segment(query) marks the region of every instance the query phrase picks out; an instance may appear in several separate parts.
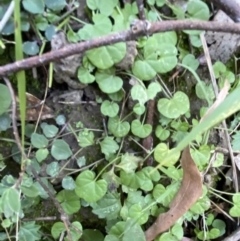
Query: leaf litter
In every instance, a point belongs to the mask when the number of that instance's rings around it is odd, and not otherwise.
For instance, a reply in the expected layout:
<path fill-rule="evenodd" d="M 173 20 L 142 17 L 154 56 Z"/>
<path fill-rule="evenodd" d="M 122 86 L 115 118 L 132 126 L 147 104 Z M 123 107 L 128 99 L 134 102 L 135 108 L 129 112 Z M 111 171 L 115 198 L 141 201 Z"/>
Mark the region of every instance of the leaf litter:
<path fill-rule="evenodd" d="M 181 159 L 181 163 L 183 170 L 183 178 L 182 183 L 178 192 L 172 202 L 171 202 L 169 211 L 165 213 L 160 214 L 156 220 L 145 232 L 146 241 L 151 241 L 155 239 L 158 235 L 167 230 L 181 217 L 187 212 L 190 208 L 202 195 L 202 180 L 201 175 L 196 165 L 191 156 L 189 145 L 183 151 Z"/>

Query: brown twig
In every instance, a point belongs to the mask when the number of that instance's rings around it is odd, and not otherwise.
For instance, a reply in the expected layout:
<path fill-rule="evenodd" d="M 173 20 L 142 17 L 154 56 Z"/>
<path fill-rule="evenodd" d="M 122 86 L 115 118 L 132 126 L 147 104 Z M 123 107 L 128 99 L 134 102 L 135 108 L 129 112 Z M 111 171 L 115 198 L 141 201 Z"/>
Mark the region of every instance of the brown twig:
<path fill-rule="evenodd" d="M 12 118 L 13 132 L 15 140 L 24 160 L 28 159 L 26 154 L 21 144 L 21 143 L 17 127 L 16 116 L 16 100 L 13 88 L 8 78 L 7 77 L 3 77 L 4 80 L 9 89 L 11 95 L 12 103 Z M 70 225 L 71 227 L 71 222 L 70 224 L 69 220 L 67 213 L 66 215 L 62 207 L 48 188 L 39 177 L 37 173 L 34 168 L 31 165 L 30 168 L 33 174 L 36 179 L 47 193 L 54 203 L 58 210 L 61 215 L 61 219 L 63 222 L 66 228 L 68 235 L 69 239 L 72 240 L 71 235 L 69 228 Z M 23 175 L 24 175 L 25 171 L 25 167 L 22 167 L 22 169 L 19 175 L 19 179 L 15 185 L 17 187 L 21 184 Z"/>
<path fill-rule="evenodd" d="M 84 42 L 69 45 L 61 49 L 49 52 L 44 54 L 40 56 L 35 56 L 0 67 L 0 76 L 5 76 L 21 70 L 25 70 L 30 68 L 47 64 L 57 59 L 64 58 L 71 55 L 82 53 L 88 50 L 99 47 L 109 45 L 120 42 L 134 40 L 138 37 L 146 35 L 146 27 L 148 23 L 139 20 L 139 27 L 137 31 L 128 30 L 108 35 Z M 176 30 L 203 30 L 234 33 L 240 34 L 240 24 L 235 23 L 211 22 L 206 21 L 182 20 L 178 20 L 176 21 L 169 21 L 155 22 L 150 25 L 147 32 L 150 35 L 156 33 L 169 31 Z"/>
<path fill-rule="evenodd" d="M 149 155 L 148 157 L 148 152 L 152 150 L 153 145 L 153 141 L 152 132 L 147 137 L 143 139 L 142 144 L 142 145 L 146 151 L 147 158 L 146 161 L 146 165 L 148 166 L 152 166 L 153 160 L 154 159 L 150 156 Z M 153 126 L 154 113 L 155 105 L 155 99 L 151 100 L 148 101 L 147 106 L 147 115 L 146 124 Z M 152 80 L 151 82 L 153 82 Z"/>
<path fill-rule="evenodd" d="M 144 20 L 146 20 L 144 9 L 144 1 L 142 0 L 136 0 L 136 1 L 138 8 L 139 15 L 139 19 Z"/>

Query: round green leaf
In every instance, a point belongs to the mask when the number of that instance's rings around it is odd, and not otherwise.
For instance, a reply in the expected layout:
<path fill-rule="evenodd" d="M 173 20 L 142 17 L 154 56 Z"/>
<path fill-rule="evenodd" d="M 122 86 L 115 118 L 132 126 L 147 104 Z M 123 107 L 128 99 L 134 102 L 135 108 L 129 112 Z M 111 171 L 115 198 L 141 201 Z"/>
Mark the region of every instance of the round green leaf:
<path fill-rule="evenodd" d="M 21 190 L 23 194 L 27 196 L 27 197 L 34 198 L 38 196 L 39 196 L 39 191 L 37 187 L 35 186 L 37 185 L 31 185 L 30 187 L 22 186 L 21 185 Z"/>
<path fill-rule="evenodd" d="M 103 153 L 108 156 L 108 155 L 116 153 L 116 152 L 119 148 L 119 146 L 116 141 L 113 140 L 113 137 L 105 137 L 103 141 L 100 142 L 101 149 L 102 153 Z"/>
<path fill-rule="evenodd" d="M 137 223 L 141 225 L 147 222 L 148 218 L 148 214 L 147 212 L 143 212 L 141 205 L 137 203 L 137 204 L 132 205 L 129 210 L 129 217 L 137 221 Z"/>
<path fill-rule="evenodd" d="M 180 152 L 173 149 L 169 150 L 168 146 L 164 143 L 159 143 L 156 147 L 154 151 L 154 156 L 155 160 L 161 164 L 161 165 L 166 166 L 172 166 L 178 161 L 180 156 Z M 174 154 L 170 154 L 173 152 L 174 152 Z"/>
<path fill-rule="evenodd" d="M 158 60 L 159 64 L 157 66 L 156 65 L 157 69 L 155 68 L 155 70 L 159 73 L 166 73 L 173 69 L 177 65 L 177 61 L 178 61 L 176 56 L 177 54 L 177 50 L 175 46 L 171 44 L 162 44 L 157 48 L 159 48 L 158 51 L 159 51 L 160 59 Z"/>
<path fill-rule="evenodd" d="M 62 187 L 66 190 L 74 190 L 76 186 L 74 181 L 72 177 L 70 176 L 65 176 L 62 181 Z"/>
<path fill-rule="evenodd" d="M 49 153 L 48 149 L 44 148 L 45 149 L 38 149 L 36 153 L 36 157 L 37 161 L 41 163 L 42 161 L 46 159 Z"/>
<path fill-rule="evenodd" d="M 104 236 L 103 235 L 99 230 L 93 229 L 84 229 L 83 234 L 83 240 L 88 241 L 102 241 L 104 240 Z M 113 239 L 112 241 L 114 241 Z"/>
<path fill-rule="evenodd" d="M 110 100 L 105 100 L 101 105 L 101 113 L 106 116 L 113 117 L 115 117 L 117 114 L 119 110 L 119 108 L 118 104 L 117 104 L 113 102 L 108 101 Z"/>
<path fill-rule="evenodd" d="M 134 85 L 131 90 L 131 96 L 133 100 L 138 100 L 140 104 L 140 105 L 144 105 L 148 100 L 148 97 L 146 89 L 141 85 L 139 84 L 135 85 Z"/>
<path fill-rule="evenodd" d="M 106 181 L 102 179 L 102 180 L 95 181 L 95 173 L 91 171 L 87 170 L 78 175 L 77 179 L 76 180 L 76 186 L 75 191 L 78 196 L 82 198 L 87 202 L 95 202 L 99 200 L 104 196 L 107 191 L 107 187 L 108 185 Z"/>
<path fill-rule="evenodd" d="M 32 56 L 38 54 L 39 52 L 39 47 L 36 41 L 31 42 L 29 41 L 25 42 L 23 44 L 23 52 L 28 55 Z"/>
<path fill-rule="evenodd" d="M 45 36 L 47 39 L 47 40 L 51 41 L 53 36 L 56 34 L 56 29 L 54 25 L 48 25 L 46 29 L 45 30 Z"/>
<path fill-rule="evenodd" d="M 54 223 L 54 224 L 51 229 L 51 233 L 54 239 L 57 239 L 61 234 L 61 233 L 65 231 L 65 225 L 61 222 L 58 222 Z"/>
<path fill-rule="evenodd" d="M 51 148 L 51 155 L 57 160 L 65 160 L 69 158 L 72 154 L 72 152 L 68 144 L 63 140 L 55 140 L 54 139 L 53 144 Z"/>
<path fill-rule="evenodd" d="M 168 31 L 170 32 L 158 33 L 153 36 L 157 39 L 158 43 L 158 45 L 165 43 L 166 44 L 176 45 L 177 43 L 177 33 L 174 31 Z M 165 2 L 165 0 L 160 0 L 161 2 Z"/>
<path fill-rule="evenodd" d="M 22 2 L 24 9 L 33 14 L 41 14 L 45 11 L 44 10 L 45 5 L 43 0 L 23 0 Z"/>
<path fill-rule="evenodd" d="M 126 51 L 126 44 L 124 43 L 118 43 L 113 45 L 107 46 L 105 46 L 87 51 L 86 54 L 88 58 L 92 63 L 92 64 L 100 69 L 107 69 L 111 67 L 115 64 L 119 62 L 125 57 Z"/>
<path fill-rule="evenodd" d="M 44 136 L 40 134 L 36 133 L 33 133 L 31 136 L 31 144 L 36 148 L 45 148 L 48 144 L 48 139 Z"/>
<path fill-rule="evenodd" d="M 118 116 L 111 118 L 109 118 L 108 124 L 108 128 L 111 132 L 112 133 L 113 133 L 115 137 L 119 137 L 120 138 L 126 136 L 130 130 L 130 125 L 127 121 L 121 122 L 123 121 L 120 121 Z"/>
<path fill-rule="evenodd" d="M 139 79 L 144 80 L 150 80 L 155 77 L 157 73 L 154 68 L 153 68 L 149 62 L 140 60 L 136 60 L 138 61 L 135 61 L 132 69 L 134 75 L 138 77 Z"/>
<path fill-rule="evenodd" d="M 118 0 L 112 0 L 110 1 L 99 1 L 99 9 L 101 13 L 107 16 L 110 16 L 113 12 L 114 8 L 117 6 L 118 2 Z"/>
<path fill-rule="evenodd" d="M 45 30 L 49 24 L 47 19 L 41 15 L 37 15 L 36 17 L 35 15 L 35 23 L 37 28 L 41 31 L 45 31 Z"/>
<path fill-rule="evenodd" d="M 107 16 L 105 16 L 102 14 L 94 14 L 92 18 L 92 20 L 94 24 L 85 24 L 83 28 L 80 28 L 79 32 L 78 30 L 78 35 L 80 36 L 82 40 L 87 40 L 102 36 L 110 33 L 112 29 L 112 24 L 110 20 Z M 89 53 L 89 59 L 93 59 L 93 63 L 96 63 L 96 59 L 95 61 L 92 54 L 96 51 L 93 50 L 92 52 L 91 50 L 87 52 L 87 56 Z M 99 55 L 98 57 L 96 54 L 95 58 L 97 59 L 101 59 Z M 104 48 L 97 48 L 98 50 L 103 51 Z M 102 58 L 101 62 L 103 63 L 104 61 Z"/>
<path fill-rule="evenodd" d="M 0 132 L 2 131 L 6 131 L 9 127 L 10 128 L 12 120 L 11 119 L 7 113 L 3 113 L 5 114 L 0 115 Z"/>
<path fill-rule="evenodd" d="M 45 136 L 48 138 L 52 138 L 55 137 L 58 132 L 58 128 L 54 125 L 50 125 L 45 123 L 44 125 L 41 125 L 41 127 Z"/>
<path fill-rule="evenodd" d="M 170 135 L 170 131 L 166 129 L 163 129 L 162 126 L 158 125 L 155 131 L 155 135 L 162 141 L 166 140 Z"/>
<path fill-rule="evenodd" d="M 48 8 L 54 11 L 58 11 L 63 9 L 66 5 L 66 1 L 64 0 L 45 0 L 45 3 L 47 7 Z"/>
<path fill-rule="evenodd" d="M 147 91 L 148 99 L 154 99 L 156 97 L 157 93 L 161 91 L 162 88 L 161 87 L 159 83 L 153 82 L 154 83 L 150 83 L 150 85 L 148 87 Z"/>
<path fill-rule="evenodd" d="M 80 83 L 88 84 L 93 83 L 95 80 L 95 76 L 91 74 L 90 74 L 89 70 L 83 67 L 80 67 L 78 70 L 78 79 L 82 82 Z"/>
<path fill-rule="evenodd" d="M 114 75 L 103 74 L 99 75 L 97 73 L 96 78 L 96 80 L 98 84 L 100 89 L 105 93 L 109 94 L 114 93 L 118 91 L 122 88 L 123 84 L 123 82 L 121 78 Z"/>
<path fill-rule="evenodd" d="M 133 110 L 136 114 L 140 116 L 141 115 L 144 113 L 146 108 L 145 107 L 145 106 L 138 103 L 134 106 Z"/>
<path fill-rule="evenodd" d="M 124 97 L 124 92 L 122 89 L 119 91 L 108 95 L 111 100 L 114 101 L 121 101 Z"/>
<path fill-rule="evenodd" d="M 54 177 L 58 175 L 60 168 L 58 162 L 51 162 L 51 163 L 47 165 L 46 172 L 49 176 Z"/>
<path fill-rule="evenodd" d="M 196 70 L 197 69 L 199 65 L 199 61 L 195 58 L 195 56 L 191 54 L 187 54 L 183 59 L 182 62 L 183 64 L 189 67 L 193 70 Z"/>
<path fill-rule="evenodd" d="M 0 109 L 0 115 L 1 115 L 5 112 L 7 111 L 11 104 L 11 97 L 10 92 L 7 86 L 2 84 L 0 84 L 0 104 L 1 102 Z"/>
<path fill-rule="evenodd" d="M 208 20 L 210 16 L 209 8 L 208 8 L 207 4 L 202 1 L 198 0 L 190 0 L 187 5 L 187 10 L 191 18 L 204 20 Z"/>
<path fill-rule="evenodd" d="M 168 118 L 177 118 L 189 111 L 190 105 L 188 97 L 186 94 L 180 91 L 177 91 L 174 95 L 172 99 L 168 100 L 170 99 L 163 98 L 158 101 L 158 105 L 157 106 L 160 113 Z"/>
<path fill-rule="evenodd" d="M 21 207 L 20 198 L 19 192 L 14 188 L 8 188 L 3 192 L 1 200 L 1 209 L 6 217 L 7 218 L 13 215 L 14 211 L 16 213 L 20 211 Z"/>
<path fill-rule="evenodd" d="M 136 120 L 132 121 L 131 126 L 131 130 L 133 134 L 141 138 L 145 138 L 150 135 L 151 131 L 152 131 L 152 126 L 149 124 L 143 124 L 145 125 L 141 124 L 141 123 L 137 118 Z"/>
<path fill-rule="evenodd" d="M 61 204 L 64 210 L 68 215 L 78 212 L 80 208 L 80 198 L 76 195 L 74 191 L 66 190 L 61 190 L 57 195 L 57 199 Z"/>
<path fill-rule="evenodd" d="M 78 138 L 79 144 L 81 147 L 85 147 L 93 145 L 95 143 L 94 140 L 94 133 L 92 131 L 84 130 L 80 132 L 79 133 Z"/>

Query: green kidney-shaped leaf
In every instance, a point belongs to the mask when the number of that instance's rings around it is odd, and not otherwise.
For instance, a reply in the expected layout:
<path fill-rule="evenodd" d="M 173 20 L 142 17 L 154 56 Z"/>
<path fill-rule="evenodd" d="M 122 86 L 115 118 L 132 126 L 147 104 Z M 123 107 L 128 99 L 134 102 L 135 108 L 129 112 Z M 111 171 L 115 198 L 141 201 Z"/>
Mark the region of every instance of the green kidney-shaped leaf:
<path fill-rule="evenodd" d="M 0 84 L 0 104 L 1 102 L 0 109 L 0 115 L 1 115 L 5 112 L 7 111 L 11 104 L 11 97 L 10 92 L 7 86 L 2 84 Z"/>
<path fill-rule="evenodd" d="M 154 34 L 154 36 L 158 42 L 159 46 L 161 44 L 167 44 L 176 45 L 177 41 L 177 36 L 176 32 L 172 31 L 167 32 Z M 166 1 L 164 0 L 163 0 L 164 2 Z"/>
<path fill-rule="evenodd" d="M 114 117 L 116 116 L 119 110 L 119 107 L 117 103 L 111 102 L 109 100 L 105 100 L 101 105 L 101 113 L 105 115 L 105 116 Z"/>
<path fill-rule="evenodd" d="M 120 121 L 119 117 L 117 115 L 116 117 L 110 118 L 109 117 L 108 125 L 108 129 L 113 133 L 115 137 L 119 137 L 120 138 L 126 136 L 130 130 L 130 124 L 126 121 Z"/>
<path fill-rule="evenodd" d="M 95 173 L 91 171 L 87 170 L 78 175 L 77 179 L 76 180 L 76 186 L 75 191 L 77 195 L 85 200 L 85 201 L 90 202 L 95 202 L 99 200 L 104 196 L 107 191 L 107 187 L 108 185 L 106 181 L 102 179 L 97 181 L 95 179 Z"/>
<path fill-rule="evenodd" d="M 126 53 L 126 44 L 124 43 L 118 43 L 113 45 L 107 46 L 105 46 L 87 51 L 86 54 L 89 59 L 92 63 L 94 65 L 100 69 L 107 69 L 111 67 L 115 64 L 121 61 L 124 57 Z"/>
<path fill-rule="evenodd" d="M 161 164 L 161 165 L 166 166 L 172 166 L 178 161 L 180 156 L 180 152 L 179 151 L 175 151 L 174 148 L 169 150 L 168 146 L 164 143 L 159 143 L 156 147 L 154 151 L 154 156 L 155 160 Z M 171 154 L 172 151 L 175 154 Z"/>
<path fill-rule="evenodd" d="M 190 0 L 187 5 L 187 10 L 191 18 L 204 20 L 208 20 L 210 16 L 209 8 L 208 8 L 207 4 L 202 1 L 198 0 Z"/>
<path fill-rule="evenodd" d="M 196 70 L 197 69 L 199 65 L 199 61 L 195 58 L 195 56 L 191 54 L 187 54 L 183 59 L 182 62 L 183 64 L 189 67 L 193 70 Z"/>
<path fill-rule="evenodd" d="M 168 100 L 170 99 L 163 98 L 158 101 L 158 103 L 157 107 L 159 112 L 163 115 L 168 118 L 177 118 L 184 114 L 189 110 L 190 106 L 189 100 L 187 95 L 184 93 L 180 91 L 177 91 L 174 95 L 172 99 Z"/>
<path fill-rule="evenodd" d="M 162 44 L 158 47 L 159 55 L 160 55 L 159 64 L 157 65 L 157 69 L 154 69 L 159 73 L 166 73 L 173 69 L 177 64 L 177 59 L 176 54 L 177 56 L 177 50 L 175 46 L 171 44 Z"/>
<path fill-rule="evenodd" d="M 136 120 L 132 121 L 131 126 L 131 130 L 133 134 L 141 138 L 145 138 L 150 135 L 151 131 L 152 131 L 152 126 L 149 124 L 143 124 L 145 125 L 141 124 L 141 123 L 137 118 Z"/>
<path fill-rule="evenodd" d="M 61 190 L 57 195 L 57 199 L 61 204 L 64 210 L 68 215 L 78 212 L 81 206 L 80 204 L 80 200 L 78 196 L 76 195 L 74 191 L 65 190 Z"/>
<path fill-rule="evenodd" d="M 137 60 L 136 62 L 135 60 L 132 70 L 134 75 L 138 77 L 139 79 L 144 80 L 150 80 L 155 77 L 157 73 L 153 67 L 147 61 Z"/>
<path fill-rule="evenodd" d="M 114 93 L 118 91 L 122 88 L 123 84 L 123 82 L 121 78 L 114 75 L 104 74 L 96 74 L 96 81 L 98 84 L 100 89 L 105 93 L 109 94 Z"/>
<path fill-rule="evenodd" d="M 147 222 L 148 218 L 148 214 L 147 212 L 143 212 L 142 207 L 139 203 L 132 205 L 129 209 L 129 217 L 137 221 L 137 223 L 141 225 Z M 143 240 L 145 240 L 144 238 Z"/>
<path fill-rule="evenodd" d="M 133 100 L 138 100 L 140 104 L 140 105 L 144 105 L 148 100 L 148 97 L 146 88 L 145 88 L 141 85 L 139 84 L 137 84 L 133 86 L 131 90 L 131 96 Z"/>
<path fill-rule="evenodd" d="M 113 12 L 114 8 L 117 6 L 118 2 L 118 0 L 112 0 L 110 1 L 99 1 L 99 8 L 101 13 L 107 16 L 110 16 Z"/>
<path fill-rule="evenodd" d="M 145 106 L 138 103 L 133 107 L 133 110 L 136 114 L 140 116 L 141 115 L 145 112 L 146 109 Z"/>
<path fill-rule="evenodd" d="M 68 144 L 63 140 L 54 140 L 51 148 L 51 155 L 57 160 L 65 160 L 69 158 L 72 154 L 72 152 Z"/>
<path fill-rule="evenodd" d="M 166 140 L 170 135 L 170 131 L 166 129 L 163 129 L 163 127 L 159 125 L 158 125 L 155 131 L 155 135 L 162 141 Z"/>
<path fill-rule="evenodd" d="M 159 83 L 153 82 L 154 83 L 150 83 L 150 85 L 148 87 L 147 91 L 148 99 L 154 99 L 156 97 L 157 93 L 161 91 L 162 88 L 161 87 Z"/>
<path fill-rule="evenodd" d="M 85 24 L 83 28 L 79 28 L 81 29 L 78 31 L 78 35 L 80 36 L 82 40 L 87 40 L 102 36 L 108 34 L 110 31 L 111 33 L 112 25 L 112 24 L 109 18 L 108 17 L 101 14 L 95 14 L 94 16 L 93 14 L 92 20 L 94 24 Z"/>
<path fill-rule="evenodd" d="M 91 74 L 90 74 L 89 70 L 83 67 L 80 67 L 78 70 L 78 79 L 79 79 L 81 83 L 88 84 L 93 83 L 95 80 L 95 76 Z"/>

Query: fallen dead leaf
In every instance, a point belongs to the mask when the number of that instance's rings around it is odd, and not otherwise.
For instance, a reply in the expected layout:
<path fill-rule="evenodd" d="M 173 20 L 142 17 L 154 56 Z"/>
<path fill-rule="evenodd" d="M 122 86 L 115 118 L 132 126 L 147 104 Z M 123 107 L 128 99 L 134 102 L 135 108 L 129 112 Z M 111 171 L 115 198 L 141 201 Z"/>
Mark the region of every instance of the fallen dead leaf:
<path fill-rule="evenodd" d="M 152 241 L 158 235 L 163 232 L 167 230 L 182 216 L 183 216 L 186 211 L 201 197 L 202 193 L 202 181 L 200 173 L 190 154 L 190 149 L 188 145 L 183 151 L 181 159 L 181 163 L 183 170 L 183 178 L 181 186 L 178 192 L 170 205 L 170 209 L 168 212 L 160 214 L 157 219 L 148 230 L 145 231 L 146 241 Z"/>
<path fill-rule="evenodd" d="M 217 97 L 217 98 L 213 104 L 207 111 L 204 115 L 201 120 L 202 121 L 211 113 L 223 102 L 228 94 L 229 88 L 230 88 L 230 84 L 228 80 L 225 80 L 224 86 L 223 87 L 219 93 Z"/>
<path fill-rule="evenodd" d="M 29 121 L 36 121 L 39 117 L 40 114 L 40 119 L 43 120 L 47 119 L 52 118 L 54 117 L 54 113 L 52 109 L 50 108 L 39 99 L 35 96 L 29 93 L 26 93 L 26 120 Z M 17 112 L 17 119 L 20 120 L 20 114 L 18 109 Z M 19 100 L 17 96 L 16 99 L 16 100 L 19 106 Z"/>

